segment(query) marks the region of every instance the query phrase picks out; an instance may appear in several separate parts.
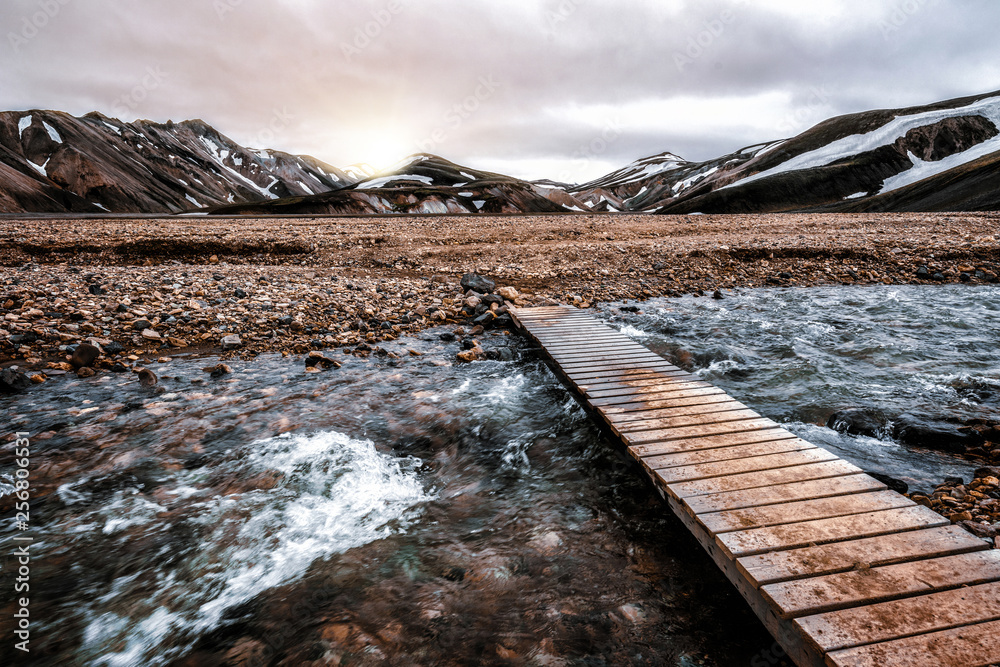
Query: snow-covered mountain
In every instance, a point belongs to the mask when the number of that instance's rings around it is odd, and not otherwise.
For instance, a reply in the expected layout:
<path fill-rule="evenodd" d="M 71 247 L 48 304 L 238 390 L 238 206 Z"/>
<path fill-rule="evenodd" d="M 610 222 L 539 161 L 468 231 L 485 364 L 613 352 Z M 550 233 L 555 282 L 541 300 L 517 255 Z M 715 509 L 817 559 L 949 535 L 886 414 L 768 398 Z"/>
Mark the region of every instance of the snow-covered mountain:
<path fill-rule="evenodd" d="M 325 192 L 353 184 L 357 179 L 314 158 L 261 149 L 244 148 L 200 120 L 161 124 L 145 121 L 126 123 L 93 112 L 79 119 L 58 111 L 0 112 L 0 212 L 42 211 L 46 212 L 139 213 L 179 212 L 231 203 L 259 201 Z"/>
<path fill-rule="evenodd" d="M 125 123 L 94 113 L 78 119 L 60 112 L 0 112 L 0 211 L 162 213 L 204 209 L 220 214 L 473 214 L 594 212 L 735 213 L 798 211 L 928 211 L 991 210 L 1000 208 L 1000 91 L 918 107 L 851 114 L 826 121 L 793 138 L 758 144 L 706 162 L 690 162 L 670 152 L 649 156 L 592 182 L 574 186 L 547 180 L 532 182 L 464 167 L 432 155 L 418 153 L 379 175 L 364 164 L 340 170 L 313 158 L 241 147 L 200 120 L 161 124 L 144 121 Z"/>
<path fill-rule="evenodd" d="M 533 183 L 494 173 L 467 168 L 430 154 L 416 154 L 381 174 L 361 181 L 348 188 L 318 195 L 215 209 L 216 214 L 279 214 L 286 215 L 309 214 L 487 214 L 588 212 L 587 205 L 554 184 Z"/>
<path fill-rule="evenodd" d="M 871 211 L 933 211 L 996 210 L 1000 205 L 1000 91 L 919 107 L 852 114 L 828 120 L 791 139 L 756 146 L 716 160 L 694 165 L 687 163 L 627 186 L 644 188 L 638 194 L 623 202 L 625 210 L 657 211 L 670 214 L 693 213 L 743 213 L 811 210 L 860 212 Z M 588 201 L 587 193 L 574 191 L 576 195 Z"/>

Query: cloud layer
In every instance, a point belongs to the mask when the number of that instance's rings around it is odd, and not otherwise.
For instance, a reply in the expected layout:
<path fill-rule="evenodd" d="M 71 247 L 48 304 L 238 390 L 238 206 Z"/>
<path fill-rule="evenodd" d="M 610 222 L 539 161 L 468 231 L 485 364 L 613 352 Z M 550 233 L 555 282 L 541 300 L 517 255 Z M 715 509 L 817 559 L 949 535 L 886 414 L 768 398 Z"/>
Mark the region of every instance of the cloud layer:
<path fill-rule="evenodd" d="M 0 9 L 0 24 L 8 30 L 0 46 L 0 107 L 8 109 L 53 108 L 80 114 L 95 110 L 127 120 L 202 118 L 239 142 L 311 154 L 340 166 L 365 160 L 381 167 L 421 149 L 459 162 L 520 176 L 586 180 L 643 156 L 669 150 L 690 159 L 706 159 L 755 143 L 794 134 L 827 117 L 864 109 L 903 106 L 1000 89 L 999 4 L 988 0 L 841 0 L 813 4 L 786 0 L 508 0 L 504 3 L 468 0 L 149 0 L 138 4 L 110 0 L 7 0 Z"/>

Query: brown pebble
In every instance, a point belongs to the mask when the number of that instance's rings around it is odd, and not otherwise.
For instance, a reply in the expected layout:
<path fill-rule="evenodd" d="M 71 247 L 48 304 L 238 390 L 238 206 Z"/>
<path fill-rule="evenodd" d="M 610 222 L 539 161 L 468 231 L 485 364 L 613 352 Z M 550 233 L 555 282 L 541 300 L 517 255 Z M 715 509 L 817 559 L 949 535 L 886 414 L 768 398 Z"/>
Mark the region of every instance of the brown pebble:
<path fill-rule="evenodd" d="M 95 346 L 87 343 L 82 343 L 74 350 L 69 363 L 76 368 L 90 367 L 101 356 L 101 349 Z"/>

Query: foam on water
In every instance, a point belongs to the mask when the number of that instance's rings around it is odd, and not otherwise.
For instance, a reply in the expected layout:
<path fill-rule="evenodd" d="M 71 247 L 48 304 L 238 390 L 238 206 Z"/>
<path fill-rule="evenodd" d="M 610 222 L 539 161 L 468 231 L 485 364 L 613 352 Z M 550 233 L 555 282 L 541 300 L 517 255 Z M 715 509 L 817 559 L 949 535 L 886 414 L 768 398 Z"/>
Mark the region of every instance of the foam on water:
<path fill-rule="evenodd" d="M 206 530 L 195 549 L 180 562 L 157 572 L 154 587 L 132 575 L 115 580 L 110 594 L 87 609 L 88 618 L 83 652 L 93 664 L 115 666 L 164 664 L 176 656 L 183 642 L 217 626 L 226 611 L 264 591 L 300 578 L 313 562 L 402 531 L 418 516 L 420 506 L 432 498 L 416 475 L 419 459 L 393 457 L 379 452 L 371 441 L 354 439 L 338 432 L 324 432 L 311 435 L 285 435 L 249 445 L 224 464 L 243 476 L 280 473 L 280 480 L 274 488 L 216 497 L 197 505 L 197 523 Z M 99 510 L 120 517 L 125 509 L 127 519 L 108 520 L 103 532 L 115 532 L 147 521 L 155 531 L 157 519 L 150 506 L 125 507 L 128 498 L 121 498 L 113 509 Z M 146 591 L 144 603 L 131 605 L 128 613 L 110 604 L 115 598 L 137 598 L 139 586 Z M 190 480 L 196 473 L 179 474 L 174 491 L 180 495 L 192 495 Z"/>

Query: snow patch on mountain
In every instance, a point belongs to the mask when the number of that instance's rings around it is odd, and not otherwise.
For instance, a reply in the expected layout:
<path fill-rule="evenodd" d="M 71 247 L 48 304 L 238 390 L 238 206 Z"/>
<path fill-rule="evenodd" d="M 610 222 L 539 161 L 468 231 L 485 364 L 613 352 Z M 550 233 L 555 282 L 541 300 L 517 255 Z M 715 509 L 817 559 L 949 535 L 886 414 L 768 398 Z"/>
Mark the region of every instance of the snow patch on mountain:
<path fill-rule="evenodd" d="M 43 126 L 46 130 L 52 140 L 57 143 L 64 143 L 58 132 L 50 125 L 47 122 L 43 121 Z"/>
<path fill-rule="evenodd" d="M 26 129 L 32 125 L 33 115 L 28 115 L 21 118 L 18 123 L 19 138 L 23 138 L 23 134 Z"/>
<path fill-rule="evenodd" d="M 952 155 L 938 161 L 925 161 L 917 157 L 911 151 L 907 154 L 914 166 L 910 169 L 888 179 L 884 182 L 879 194 L 887 193 L 940 174 L 996 152 L 1000 151 L 1000 136 L 983 142 L 963 152 Z"/>
<path fill-rule="evenodd" d="M 788 172 L 804 170 L 827 166 L 837 161 L 875 150 L 893 144 L 912 130 L 931 125 L 949 118 L 977 115 L 982 116 L 1000 126 L 1000 97 L 990 97 L 960 108 L 939 110 L 896 117 L 888 123 L 877 129 L 867 133 L 848 136 L 820 148 L 795 157 L 777 166 L 728 185 L 721 189 L 739 186 Z"/>

